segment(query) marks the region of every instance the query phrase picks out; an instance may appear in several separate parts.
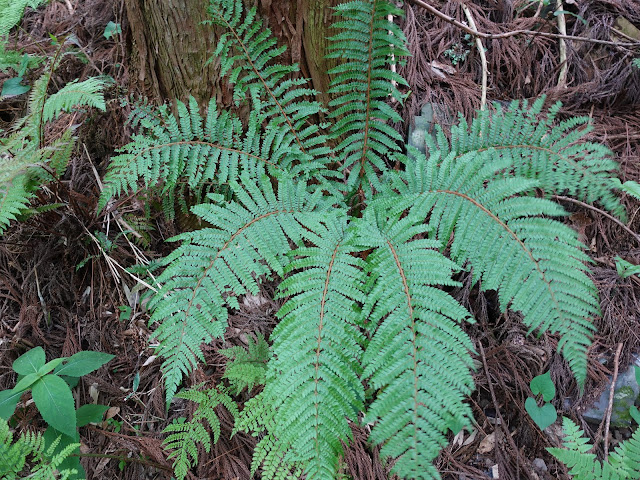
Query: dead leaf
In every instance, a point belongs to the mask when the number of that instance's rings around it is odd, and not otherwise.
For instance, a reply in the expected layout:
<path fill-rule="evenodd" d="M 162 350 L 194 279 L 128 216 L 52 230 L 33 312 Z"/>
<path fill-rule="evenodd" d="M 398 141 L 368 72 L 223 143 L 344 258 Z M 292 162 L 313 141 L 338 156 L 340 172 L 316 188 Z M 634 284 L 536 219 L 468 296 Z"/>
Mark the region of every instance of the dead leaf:
<path fill-rule="evenodd" d="M 486 454 L 494 450 L 495 444 L 495 431 L 487 436 L 481 441 L 477 451 L 477 453 L 482 454 Z"/>

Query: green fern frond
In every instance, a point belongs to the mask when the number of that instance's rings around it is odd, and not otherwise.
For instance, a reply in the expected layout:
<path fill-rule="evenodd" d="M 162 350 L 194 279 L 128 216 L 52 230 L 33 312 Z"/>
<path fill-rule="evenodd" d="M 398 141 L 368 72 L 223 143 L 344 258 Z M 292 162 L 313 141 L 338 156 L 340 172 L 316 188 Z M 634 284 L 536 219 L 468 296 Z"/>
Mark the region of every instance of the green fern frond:
<path fill-rule="evenodd" d="M 214 182 L 219 185 L 237 180 L 241 174 L 256 178 L 268 172 L 277 176 L 283 169 L 280 164 L 287 165 L 294 161 L 294 155 L 288 145 L 277 132 L 260 136 L 259 127 L 264 117 L 254 110 L 249 116 L 249 126 L 245 131 L 239 118 L 225 111 L 218 112 L 214 98 L 209 102 L 206 119 L 200 116 L 198 102 L 191 96 L 188 107 L 180 101 L 176 103 L 177 114 L 171 114 L 165 105 L 152 114 L 144 104 L 136 108 L 132 117 L 132 125 L 141 127 L 139 133 L 133 136 L 133 141 L 122 148 L 119 155 L 113 158 L 105 179 L 105 186 L 97 206 L 102 209 L 112 197 L 120 195 L 128 190 L 137 191 L 139 180 L 147 188 L 161 187 L 163 198 L 170 199 L 182 182 L 192 191 L 199 191 L 208 183 Z"/>
<path fill-rule="evenodd" d="M 22 18 L 25 8 L 30 7 L 34 9 L 47 2 L 47 0 L 0 0 L 0 37 L 4 37 L 8 35 L 11 29 L 19 23 Z"/>
<path fill-rule="evenodd" d="M 66 479 L 76 471 L 67 469 L 57 470 L 63 462 L 80 444 L 71 444 L 54 456 L 54 451 L 60 439 L 55 440 L 50 447 L 45 450 L 45 441 L 41 433 L 27 432 L 18 436 L 15 440 L 6 420 L 0 417 L 0 472 L 3 480 L 15 480 L 26 477 L 18 476 L 25 469 L 28 458 L 32 467 L 28 478 L 39 480 Z"/>
<path fill-rule="evenodd" d="M 376 397 L 366 413 L 365 422 L 375 422 L 370 437 L 377 444 L 383 444 L 381 455 L 397 459 L 393 470 L 403 478 L 424 479 L 438 479 L 439 475 L 432 462 L 446 443 L 448 430 L 456 432 L 471 422 L 472 414 L 464 400 L 473 390 L 471 349 L 473 344 L 458 324 L 471 320 L 469 313 L 450 296 L 437 287 L 441 285 L 456 285 L 450 276 L 459 267 L 438 252 L 439 242 L 427 239 L 412 239 L 425 233 L 425 225 L 415 225 L 410 217 L 399 220 L 370 208 L 365 213 L 359 229 L 362 245 L 375 249 L 367 257 L 368 289 L 362 316 L 368 320 L 373 336 L 367 346 L 362 359 L 363 375 L 378 392 Z"/>
<path fill-rule="evenodd" d="M 301 248 L 291 253 L 294 258 L 285 271 L 296 273 L 286 278 L 280 285 L 280 295 L 290 297 L 277 314 L 282 319 L 273 332 L 273 357 L 269 364 L 269 372 L 265 395 L 272 400 L 278 419 L 274 433 L 282 441 L 292 446 L 296 460 L 303 462 L 309 478 L 335 479 L 338 466 L 337 458 L 342 452 L 341 442 L 351 438 L 351 431 L 347 418 L 356 419 L 358 412 L 363 408 L 364 390 L 359 377 L 361 369 L 359 365 L 364 338 L 359 329 L 360 317 L 356 304 L 364 301 L 364 286 L 363 261 L 352 254 L 358 251 L 353 230 L 347 230 L 347 216 L 338 212 L 335 217 L 328 219 L 324 227 L 309 234 L 309 241 L 315 245 Z"/>
<path fill-rule="evenodd" d="M 254 109 L 264 114 L 267 137 L 270 132 L 277 132 L 280 141 L 298 156 L 296 164 L 289 164 L 288 168 L 308 169 L 310 164 L 312 168 L 320 168 L 325 164 L 330 151 L 326 144 L 326 137 L 321 132 L 320 126 L 310 121 L 322 111 L 319 101 L 308 99 L 314 98 L 317 92 L 308 86 L 308 79 L 294 77 L 299 71 L 298 65 L 282 65 L 277 63 L 278 58 L 287 48 L 283 46 L 279 47 L 269 28 L 264 27 L 262 20 L 256 18 L 256 8 L 245 9 L 243 0 L 212 0 L 209 11 L 213 23 L 224 28 L 226 32 L 221 36 L 213 57 L 220 59 L 221 74 L 227 76 L 234 89 L 233 97 L 237 104 L 250 98 Z"/>
<path fill-rule="evenodd" d="M 401 117 L 387 103 L 389 96 L 401 102 L 403 96 L 393 84 L 407 85 L 405 80 L 390 69 L 390 65 L 409 55 L 404 34 L 398 26 L 387 19 L 389 15 L 401 16 L 404 12 L 385 0 L 358 0 L 336 6 L 336 12 L 342 19 L 332 26 L 341 32 L 332 37 L 329 58 L 347 59 L 343 63 L 329 72 L 332 76 L 330 93 L 338 96 L 328 104 L 333 108 L 329 116 L 335 121 L 331 126 L 331 136 L 340 142 L 335 150 L 342 162 L 347 182 L 347 190 L 352 191 L 366 183 L 368 192 L 380 189 L 379 172 L 387 170 L 385 158 L 393 158 L 394 154 L 400 151 L 403 140 L 399 133 L 388 124 L 392 122 L 401 122 Z"/>
<path fill-rule="evenodd" d="M 453 233 L 451 256 L 455 262 L 472 264 L 474 281 L 482 280 L 481 288 L 497 290 L 503 311 L 508 305 L 524 314 L 524 323 L 531 329 L 561 333 L 559 348 L 563 353 L 579 383 L 583 385 L 586 378 L 586 352 L 594 329 L 589 319 L 599 314 L 597 289 L 586 273 L 589 259 L 575 232 L 567 226 L 551 218 L 566 215 L 562 208 L 549 200 L 527 196 L 540 184 L 536 180 L 519 177 L 500 177 L 499 173 L 511 167 L 510 158 L 500 158 L 493 150 L 473 152 L 457 158 L 453 153 L 443 159 L 435 152 L 428 160 L 416 150 L 408 162 L 404 181 L 395 185 L 399 194 L 397 209 L 408 208 L 421 219 L 427 218 L 439 239 L 449 239 Z"/>
<path fill-rule="evenodd" d="M 233 434 L 242 431 L 260 439 L 254 450 L 251 467 L 252 476 L 260 469 L 262 480 L 297 480 L 303 476 L 302 465 L 291 458 L 287 446 L 274 435 L 276 411 L 272 406 L 270 400 L 265 396 L 264 391 L 246 402 L 244 408 L 236 418 Z"/>
<path fill-rule="evenodd" d="M 640 428 L 637 428 L 631 438 L 621 443 L 610 455 L 608 461 L 600 463 L 595 454 L 588 453 L 591 447 L 582 430 L 566 416 L 563 420 L 564 448 L 546 448 L 550 453 L 570 469 L 569 473 L 573 476 L 574 480 L 636 480 L 640 478 Z"/>
<path fill-rule="evenodd" d="M 42 122 L 47 122 L 56 118 L 63 112 L 70 112 L 77 105 L 86 106 L 96 108 L 102 111 L 106 111 L 106 106 L 104 96 L 102 92 L 106 83 L 105 80 L 98 77 L 93 77 L 81 82 L 75 80 L 67 84 L 61 89 L 47 98 L 42 113 Z"/>
<path fill-rule="evenodd" d="M 200 344 L 222 337 L 227 325 L 227 307 L 238 308 L 237 296 L 248 293 L 257 294 L 259 278 L 272 272 L 282 275 L 288 260 L 285 255 L 290 249 L 289 241 L 299 244 L 308 232 L 316 229 L 322 215 L 310 213 L 318 204 L 321 192 L 309 196 L 304 184 L 287 181 L 279 182 L 277 195 L 273 192 L 269 179 L 263 178 L 259 186 L 244 176 L 242 185 L 232 183 L 237 201 L 226 204 L 202 204 L 192 208 L 192 212 L 214 227 L 179 235 L 171 240 L 184 243 L 163 261 L 167 267 L 157 280 L 163 286 L 149 303 L 152 313 L 149 324 L 158 323 L 154 336 L 159 341 L 158 354 L 166 358 L 163 366 L 168 401 L 173 396 L 184 374 L 190 372 L 198 359 L 203 360 Z M 212 199 L 223 202 L 219 194 Z"/>
<path fill-rule="evenodd" d="M 248 340 L 248 345 L 246 349 L 239 346 L 218 350 L 218 352 L 230 360 L 226 365 L 223 377 L 229 381 L 233 393 L 237 395 L 246 388 L 251 392 L 255 386 L 264 384 L 266 380 L 267 364 L 270 354 L 270 350 L 269 345 L 262 334 L 258 334 L 255 342 L 250 336 Z"/>
<path fill-rule="evenodd" d="M 164 429 L 164 433 L 169 434 L 163 442 L 163 449 L 168 450 L 174 450 L 168 455 L 168 459 L 175 459 L 173 464 L 174 472 L 178 480 L 183 480 L 187 475 L 191 467 L 198 463 L 198 448 L 197 444 L 201 444 L 208 453 L 212 445 L 210 436 L 204 425 L 204 419 L 208 423 L 213 435 L 213 444 L 218 441 L 220 434 L 220 423 L 215 410 L 219 405 L 223 405 L 235 418 L 238 414 L 238 410 L 234 401 L 227 393 L 220 389 L 213 388 L 205 390 L 200 390 L 201 386 L 197 386 L 177 393 L 176 397 L 192 401 L 199 404 L 189 422 L 184 418 L 180 418 L 174 421 Z"/>
<path fill-rule="evenodd" d="M 26 187 L 27 179 L 24 174 L 14 178 L 9 182 L 0 183 L 0 234 L 9 226 L 10 222 L 16 219 L 28 206 L 33 194 L 28 191 Z"/>
<path fill-rule="evenodd" d="M 514 101 L 506 111 L 497 104 L 498 112 L 480 111 L 469 126 L 462 116 L 460 123 L 452 128 L 450 145 L 440 129 L 435 143 L 429 135 L 426 140 L 429 151 L 439 150 L 444 158 L 452 151 L 460 156 L 493 148 L 495 154 L 510 159 L 512 172 L 519 176 L 536 179 L 539 187 L 547 195 L 556 194 L 573 196 L 590 203 L 600 202 L 603 206 L 621 218 L 626 218 L 626 212 L 615 192 L 614 176 L 620 166 L 612 159 L 613 153 L 604 145 L 585 141 L 584 137 L 592 130 L 588 117 L 574 117 L 554 125 L 557 114 L 561 107 L 560 101 L 551 107 L 545 115 L 540 115 L 546 97 L 541 97 L 529 107 L 526 101 Z"/>

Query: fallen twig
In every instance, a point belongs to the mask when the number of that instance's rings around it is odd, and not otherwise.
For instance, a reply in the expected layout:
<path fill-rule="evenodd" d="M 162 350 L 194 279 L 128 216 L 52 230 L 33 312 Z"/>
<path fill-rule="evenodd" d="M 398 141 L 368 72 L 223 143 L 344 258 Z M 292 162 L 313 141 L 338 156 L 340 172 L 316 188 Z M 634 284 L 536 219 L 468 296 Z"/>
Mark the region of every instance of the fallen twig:
<path fill-rule="evenodd" d="M 488 71 L 486 55 L 483 44 L 478 34 L 477 28 L 470 10 L 464 3 L 462 7 L 466 17 L 467 17 L 470 27 L 473 29 L 477 48 L 479 52 L 482 66 L 482 81 L 481 102 L 480 109 L 484 110 L 486 106 L 487 92 L 487 77 Z"/>
<path fill-rule="evenodd" d="M 623 343 L 619 343 L 615 354 L 614 363 L 614 370 L 613 374 L 612 381 L 609 393 L 609 399 L 607 408 L 606 413 L 606 420 L 604 432 L 604 459 L 605 463 L 608 459 L 609 439 L 609 430 L 614 398 L 615 386 L 617 380 L 619 367 L 619 359 L 623 345 Z"/>
<path fill-rule="evenodd" d="M 565 38 L 559 38 L 559 57 L 561 69 L 560 70 L 557 86 L 560 88 L 566 88 L 567 70 L 567 48 Z M 559 12 L 557 15 L 558 30 L 560 34 L 567 35 L 565 14 L 563 12 L 563 7 L 562 0 L 557 0 L 556 4 L 557 12 Z"/>

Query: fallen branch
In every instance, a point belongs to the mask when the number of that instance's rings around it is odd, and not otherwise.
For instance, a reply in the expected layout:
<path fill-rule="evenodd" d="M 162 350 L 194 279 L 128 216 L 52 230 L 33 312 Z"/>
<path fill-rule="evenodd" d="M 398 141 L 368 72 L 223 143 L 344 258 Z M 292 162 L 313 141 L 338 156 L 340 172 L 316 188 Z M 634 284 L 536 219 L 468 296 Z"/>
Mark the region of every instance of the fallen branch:
<path fill-rule="evenodd" d="M 523 29 L 506 32 L 498 34 L 491 34 L 475 31 L 463 23 L 441 12 L 434 7 L 422 0 L 410 0 L 416 5 L 428 11 L 434 15 L 472 35 L 487 39 L 501 39 L 519 35 L 539 36 L 558 39 L 572 40 L 611 46 L 631 48 L 640 48 L 640 41 L 630 42 L 625 43 L 595 39 L 577 36 L 560 34 Z"/>
<path fill-rule="evenodd" d="M 464 3 L 462 7 L 471 28 L 473 29 L 476 42 L 476 45 L 480 55 L 482 67 L 482 81 L 481 102 L 480 109 L 484 110 L 486 105 L 487 93 L 487 76 L 488 72 L 487 61 L 484 47 L 478 33 L 476 25 L 470 10 Z"/>
<path fill-rule="evenodd" d="M 609 400 L 606 412 L 606 420 L 604 432 L 604 459 L 605 463 L 608 459 L 609 441 L 609 430 L 614 398 L 615 387 L 618 375 L 619 365 L 619 359 L 623 345 L 623 343 L 619 343 L 615 354 L 614 363 L 614 370 L 609 395 Z"/>
<path fill-rule="evenodd" d="M 565 38 L 559 38 L 559 57 L 561 69 L 560 70 L 557 86 L 560 88 L 566 88 L 567 70 L 567 48 Z M 562 0 L 556 0 L 558 30 L 561 35 L 567 35 L 566 26 L 566 20 L 565 15 L 563 12 L 563 7 Z"/>

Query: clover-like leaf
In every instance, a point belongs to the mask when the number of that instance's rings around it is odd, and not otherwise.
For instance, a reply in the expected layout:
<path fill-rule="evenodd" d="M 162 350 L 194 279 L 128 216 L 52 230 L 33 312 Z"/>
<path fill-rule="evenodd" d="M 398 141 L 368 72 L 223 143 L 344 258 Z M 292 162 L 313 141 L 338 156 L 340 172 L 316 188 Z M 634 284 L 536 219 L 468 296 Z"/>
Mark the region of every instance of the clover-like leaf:
<path fill-rule="evenodd" d="M 543 374 L 534 377 L 530 383 L 531 390 L 534 395 L 542 394 L 544 401 L 547 402 L 554 398 L 556 393 L 555 385 L 551 379 L 550 372 L 547 372 Z"/>

